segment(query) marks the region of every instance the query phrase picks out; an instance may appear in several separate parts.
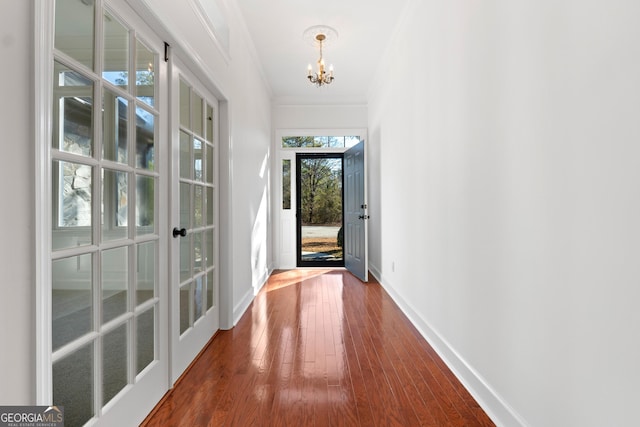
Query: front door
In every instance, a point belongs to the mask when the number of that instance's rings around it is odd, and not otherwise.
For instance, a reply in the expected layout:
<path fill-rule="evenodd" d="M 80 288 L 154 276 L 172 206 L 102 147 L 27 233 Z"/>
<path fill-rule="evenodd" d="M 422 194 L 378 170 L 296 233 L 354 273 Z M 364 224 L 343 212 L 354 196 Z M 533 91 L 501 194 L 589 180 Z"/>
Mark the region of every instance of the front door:
<path fill-rule="evenodd" d="M 344 238 L 345 246 L 345 267 L 364 282 L 368 280 L 367 222 L 368 216 L 366 197 L 366 170 L 364 141 L 362 141 L 344 153 L 345 197 L 345 234 Z"/>
<path fill-rule="evenodd" d="M 172 140 L 171 221 L 170 232 L 173 237 L 171 247 L 170 297 L 171 325 L 172 383 L 177 379 L 219 328 L 218 285 L 219 281 L 218 254 L 219 231 L 218 226 L 218 100 L 176 59 L 171 70 L 172 100 Z"/>
<path fill-rule="evenodd" d="M 344 266 L 343 247 L 343 190 L 343 184 L 342 175 L 343 161 L 341 152 L 327 154 L 297 154 L 296 160 L 297 236 L 297 267 L 314 266 Z"/>

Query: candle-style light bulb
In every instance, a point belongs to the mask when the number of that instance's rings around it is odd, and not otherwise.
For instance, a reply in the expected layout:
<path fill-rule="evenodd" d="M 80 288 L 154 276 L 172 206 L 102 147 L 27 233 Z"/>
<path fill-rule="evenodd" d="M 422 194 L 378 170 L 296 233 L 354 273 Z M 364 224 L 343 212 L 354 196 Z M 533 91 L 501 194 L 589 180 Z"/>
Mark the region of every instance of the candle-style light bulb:
<path fill-rule="evenodd" d="M 307 67 L 308 73 L 308 77 L 311 77 L 312 73 L 312 68 L 311 64 L 308 64 L 308 69 Z"/>
<path fill-rule="evenodd" d="M 333 64 L 331 64 L 329 68 L 331 78 L 332 76 L 333 78 L 334 69 Z"/>

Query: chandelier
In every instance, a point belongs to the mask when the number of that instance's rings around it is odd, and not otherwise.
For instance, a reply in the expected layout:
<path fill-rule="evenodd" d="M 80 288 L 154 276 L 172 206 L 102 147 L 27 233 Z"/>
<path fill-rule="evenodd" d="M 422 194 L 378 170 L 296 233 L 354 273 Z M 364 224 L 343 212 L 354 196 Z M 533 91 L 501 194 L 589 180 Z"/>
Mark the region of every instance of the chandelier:
<path fill-rule="evenodd" d="M 311 64 L 308 65 L 308 70 L 307 77 L 311 83 L 319 87 L 333 83 L 334 77 L 333 65 L 330 65 L 328 73 L 326 70 L 325 63 L 323 57 L 323 42 L 325 42 L 327 38 L 327 34 L 322 32 L 315 34 L 314 39 L 319 45 L 319 49 L 320 55 L 317 61 L 317 70 L 314 74 Z"/>

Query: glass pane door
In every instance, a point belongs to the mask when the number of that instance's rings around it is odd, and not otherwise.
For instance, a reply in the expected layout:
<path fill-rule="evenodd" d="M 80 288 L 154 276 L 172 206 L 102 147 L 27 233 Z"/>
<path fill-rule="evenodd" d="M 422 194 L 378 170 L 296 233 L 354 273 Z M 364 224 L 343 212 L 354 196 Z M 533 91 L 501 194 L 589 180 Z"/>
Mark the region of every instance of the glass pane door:
<path fill-rule="evenodd" d="M 344 266 L 343 249 L 343 207 L 342 154 L 298 154 L 296 167 L 297 179 L 297 240 L 298 266 Z"/>
<path fill-rule="evenodd" d="M 65 407 L 66 425 L 83 425 L 91 420 L 104 421 L 120 407 L 150 408 L 165 391 L 147 387 L 153 377 L 154 384 L 166 384 L 167 365 L 160 364 L 160 275 L 160 236 L 158 227 L 161 211 L 156 207 L 162 170 L 157 169 L 158 122 L 160 114 L 157 103 L 156 69 L 159 65 L 159 49 L 149 47 L 132 28 L 98 3 L 81 4 L 75 0 L 57 0 L 55 11 L 55 36 L 53 76 L 53 128 L 51 144 L 51 242 L 51 322 L 52 342 L 51 390 L 53 404 Z M 141 73 L 131 59 L 143 57 L 146 69 Z M 129 409 L 122 411 L 139 418 L 140 414 Z"/>
<path fill-rule="evenodd" d="M 217 298 L 218 292 L 217 250 L 218 246 L 217 159 L 216 147 L 217 139 L 217 100 L 193 83 L 194 79 L 178 72 L 174 88 L 179 92 L 178 103 L 173 107 L 178 110 L 174 115 L 179 129 L 174 138 L 174 152 L 179 152 L 179 157 L 174 159 L 174 171 L 177 178 L 173 185 L 173 198 L 178 206 L 174 215 L 175 235 L 177 242 L 173 245 L 175 272 L 172 276 L 174 301 L 172 309 L 176 327 L 172 332 L 174 336 L 174 356 L 173 377 L 177 378 L 219 327 Z"/>

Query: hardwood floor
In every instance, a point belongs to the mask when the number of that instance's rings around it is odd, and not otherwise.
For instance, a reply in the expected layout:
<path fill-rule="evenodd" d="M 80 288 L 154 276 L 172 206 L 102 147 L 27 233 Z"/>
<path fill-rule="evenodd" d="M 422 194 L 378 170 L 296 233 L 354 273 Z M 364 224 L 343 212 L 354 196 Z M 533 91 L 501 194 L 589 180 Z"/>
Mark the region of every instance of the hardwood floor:
<path fill-rule="evenodd" d="M 293 270 L 275 272 L 234 329 L 219 332 L 174 388 L 146 419 L 142 426 L 459 426 L 493 426 L 493 423 L 406 318 L 378 283 L 374 281 L 364 284 L 344 270 Z"/>

